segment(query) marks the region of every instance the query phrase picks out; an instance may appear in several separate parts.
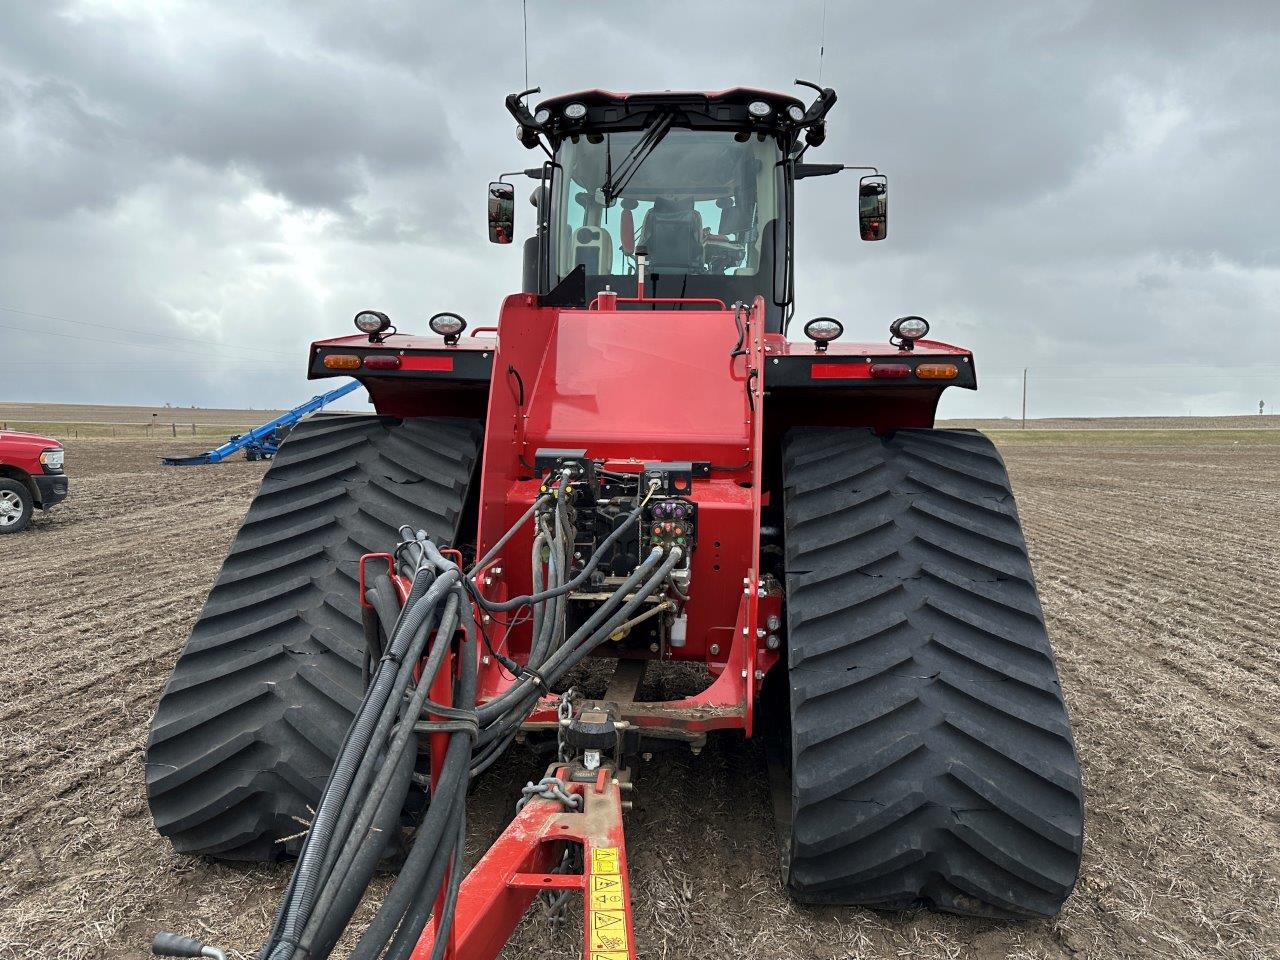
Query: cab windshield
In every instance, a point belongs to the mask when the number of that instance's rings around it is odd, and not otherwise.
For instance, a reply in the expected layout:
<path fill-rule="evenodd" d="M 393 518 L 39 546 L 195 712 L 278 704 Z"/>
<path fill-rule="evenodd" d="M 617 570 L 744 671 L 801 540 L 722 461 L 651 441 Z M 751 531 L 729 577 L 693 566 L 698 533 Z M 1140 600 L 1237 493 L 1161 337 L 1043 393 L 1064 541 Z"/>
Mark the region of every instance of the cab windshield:
<path fill-rule="evenodd" d="M 644 131 L 585 135 L 564 142 L 559 151 L 551 234 L 552 270 L 561 279 L 582 263 L 591 289 L 603 288 L 601 280 L 635 275 L 637 248 L 644 248 L 655 289 L 663 277 L 676 281 L 677 288 L 746 300 L 757 291 L 772 299 L 774 250 L 779 247 L 782 223 L 779 149 L 775 141 L 732 132 L 672 128 L 647 154 L 643 145 L 626 168 L 625 163 L 645 135 Z"/>

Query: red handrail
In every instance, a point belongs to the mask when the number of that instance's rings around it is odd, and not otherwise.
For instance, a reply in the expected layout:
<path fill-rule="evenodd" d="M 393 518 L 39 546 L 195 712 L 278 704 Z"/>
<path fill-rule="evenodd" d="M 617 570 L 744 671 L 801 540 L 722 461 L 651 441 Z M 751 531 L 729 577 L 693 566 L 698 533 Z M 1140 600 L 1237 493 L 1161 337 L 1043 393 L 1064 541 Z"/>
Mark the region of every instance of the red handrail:
<path fill-rule="evenodd" d="M 728 310 L 728 307 L 723 300 L 716 298 L 652 297 L 617 297 L 615 303 L 670 303 L 716 305 L 722 310 Z M 587 309 L 598 310 L 599 295 L 591 303 Z"/>

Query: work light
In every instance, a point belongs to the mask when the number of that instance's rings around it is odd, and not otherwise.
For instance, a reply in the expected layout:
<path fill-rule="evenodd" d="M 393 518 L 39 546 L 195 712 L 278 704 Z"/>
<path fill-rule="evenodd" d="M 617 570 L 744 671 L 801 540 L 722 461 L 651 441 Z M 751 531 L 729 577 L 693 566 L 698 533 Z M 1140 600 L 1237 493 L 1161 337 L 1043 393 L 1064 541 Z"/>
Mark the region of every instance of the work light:
<path fill-rule="evenodd" d="M 817 317 L 805 324 L 804 333 L 807 337 L 814 341 L 818 352 L 825 352 L 829 342 L 838 338 L 843 332 L 843 327 L 841 323 L 833 318 L 825 317 Z"/>
<path fill-rule="evenodd" d="M 571 103 L 564 108 L 564 116 L 571 120 L 579 120 L 586 116 L 586 106 L 580 103 Z"/>
<path fill-rule="evenodd" d="M 443 337 L 448 344 L 456 344 L 466 325 L 466 321 L 459 315 L 448 312 L 441 312 L 431 317 L 427 324 L 434 333 Z"/>
<path fill-rule="evenodd" d="M 771 112 L 771 107 L 767 102 L 760 100 L 749 102 L 748 109 L 753 116 L 761 118 L 768 116 Z"/>
<path fill-rule="evenodd" d="M 353 318 L 355 325 L 361 332 L 372 335 L 382 332 L 390 326 L 389 316 L 377 311 L 362 311 Z"/>
<path fill-rule="evenodd" d="M 929 333 L 930 326 L 924 318 L 916 316 L 900 317 L 891 324 L 890 331 L 892 336 L 912 341 L 920 339 Z"/>
<path fill-rule="evenodd" d="M 803 120 L 805 116 L 805 112 L 804 108 L 797 104 L 793 104 L 788 107 L 787 113 L 794 122 L 799 122 Z"/>

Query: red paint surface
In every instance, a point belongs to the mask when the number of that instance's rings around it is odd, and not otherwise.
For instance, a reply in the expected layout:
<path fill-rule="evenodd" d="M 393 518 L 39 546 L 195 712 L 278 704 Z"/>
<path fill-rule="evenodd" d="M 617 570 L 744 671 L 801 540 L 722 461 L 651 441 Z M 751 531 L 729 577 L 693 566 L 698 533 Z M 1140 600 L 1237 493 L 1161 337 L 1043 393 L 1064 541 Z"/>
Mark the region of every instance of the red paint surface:
<path fill-rule="evenodd" d="M 401 358 L 400 369 L 405 370 L 448 372 L 454 370 L 454 360 L 451 356 L 413 355 L 406 355 Z"/>

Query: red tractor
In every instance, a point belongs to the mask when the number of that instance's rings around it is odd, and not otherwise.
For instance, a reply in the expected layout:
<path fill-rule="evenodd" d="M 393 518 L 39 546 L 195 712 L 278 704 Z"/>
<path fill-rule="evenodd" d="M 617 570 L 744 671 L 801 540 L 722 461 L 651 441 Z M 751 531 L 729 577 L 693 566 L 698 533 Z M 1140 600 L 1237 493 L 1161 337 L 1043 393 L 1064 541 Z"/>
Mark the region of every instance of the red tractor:
<path fill-rule="evenodd" d="M 848 168 L 806 160 L 823 139 L 835 92 L 813 86 L 815 101 L 746 88 L 707 93 L 576 93 L 525 107 L 527 92 L 507 98 L 522 143 L 549 159 L 516 175 L 535 179 L 536 228 L 523 245 L 524 289 L 505 298 L 496 326 L 470 329 L 458 314 L 436 313 L 427 333 L 397 331 L 382 312 L 359 313 L 356 334 L 312 344 L 308 376 L 361 379 L 378 414 L 318 414 L 294 429 L 266 476 L 158 706 L 147 747 L 147 787 L 156 827 L 181 851 L 244 860 L 297 856 L 294 877 L 262 957 L 326 957 L 381 861 L 400 871 L 353 957 L 494 957 L 533 898 L 584 894 L 584 954 L 592 960 L 635 957 L 621 817 L 634 795 L 660 785 L 630 778 L 629 758 L 663 748 L 693 748 L 725 730 L 766 738 L 778 781 L 782 882 L 798 901 L 895 909 L 919 906 L 991 918 L 1053 916 L 1073 888 L 1082 849 L 1082 798 L 1079 765 L 1010 484 L 998 450 L 978 432 L 932 428 L 942 390 L 977 387 L 971 352 L 932 339 L 922 317 L 894 320 L 886 343 L 845 342 L 839 320 L 818 316 L 792 341 L 795 183 Z M 556 756 L 545 776 L 532 778 L 516 821 L 464 879 L 465 791 L 517 738 Z M 885 239 L 887 182 L 873 170 L 859 186 L 859 237 Z M 676 662 L 700 665 L 705 681 L 677 700 L 646 699 L 644 680 Z M 491 240 L 513 240 L 516 190 L 503 178 L 487 189 Z M 216 956 L 214 948 L 164 934 L 156 949 Z"/>

